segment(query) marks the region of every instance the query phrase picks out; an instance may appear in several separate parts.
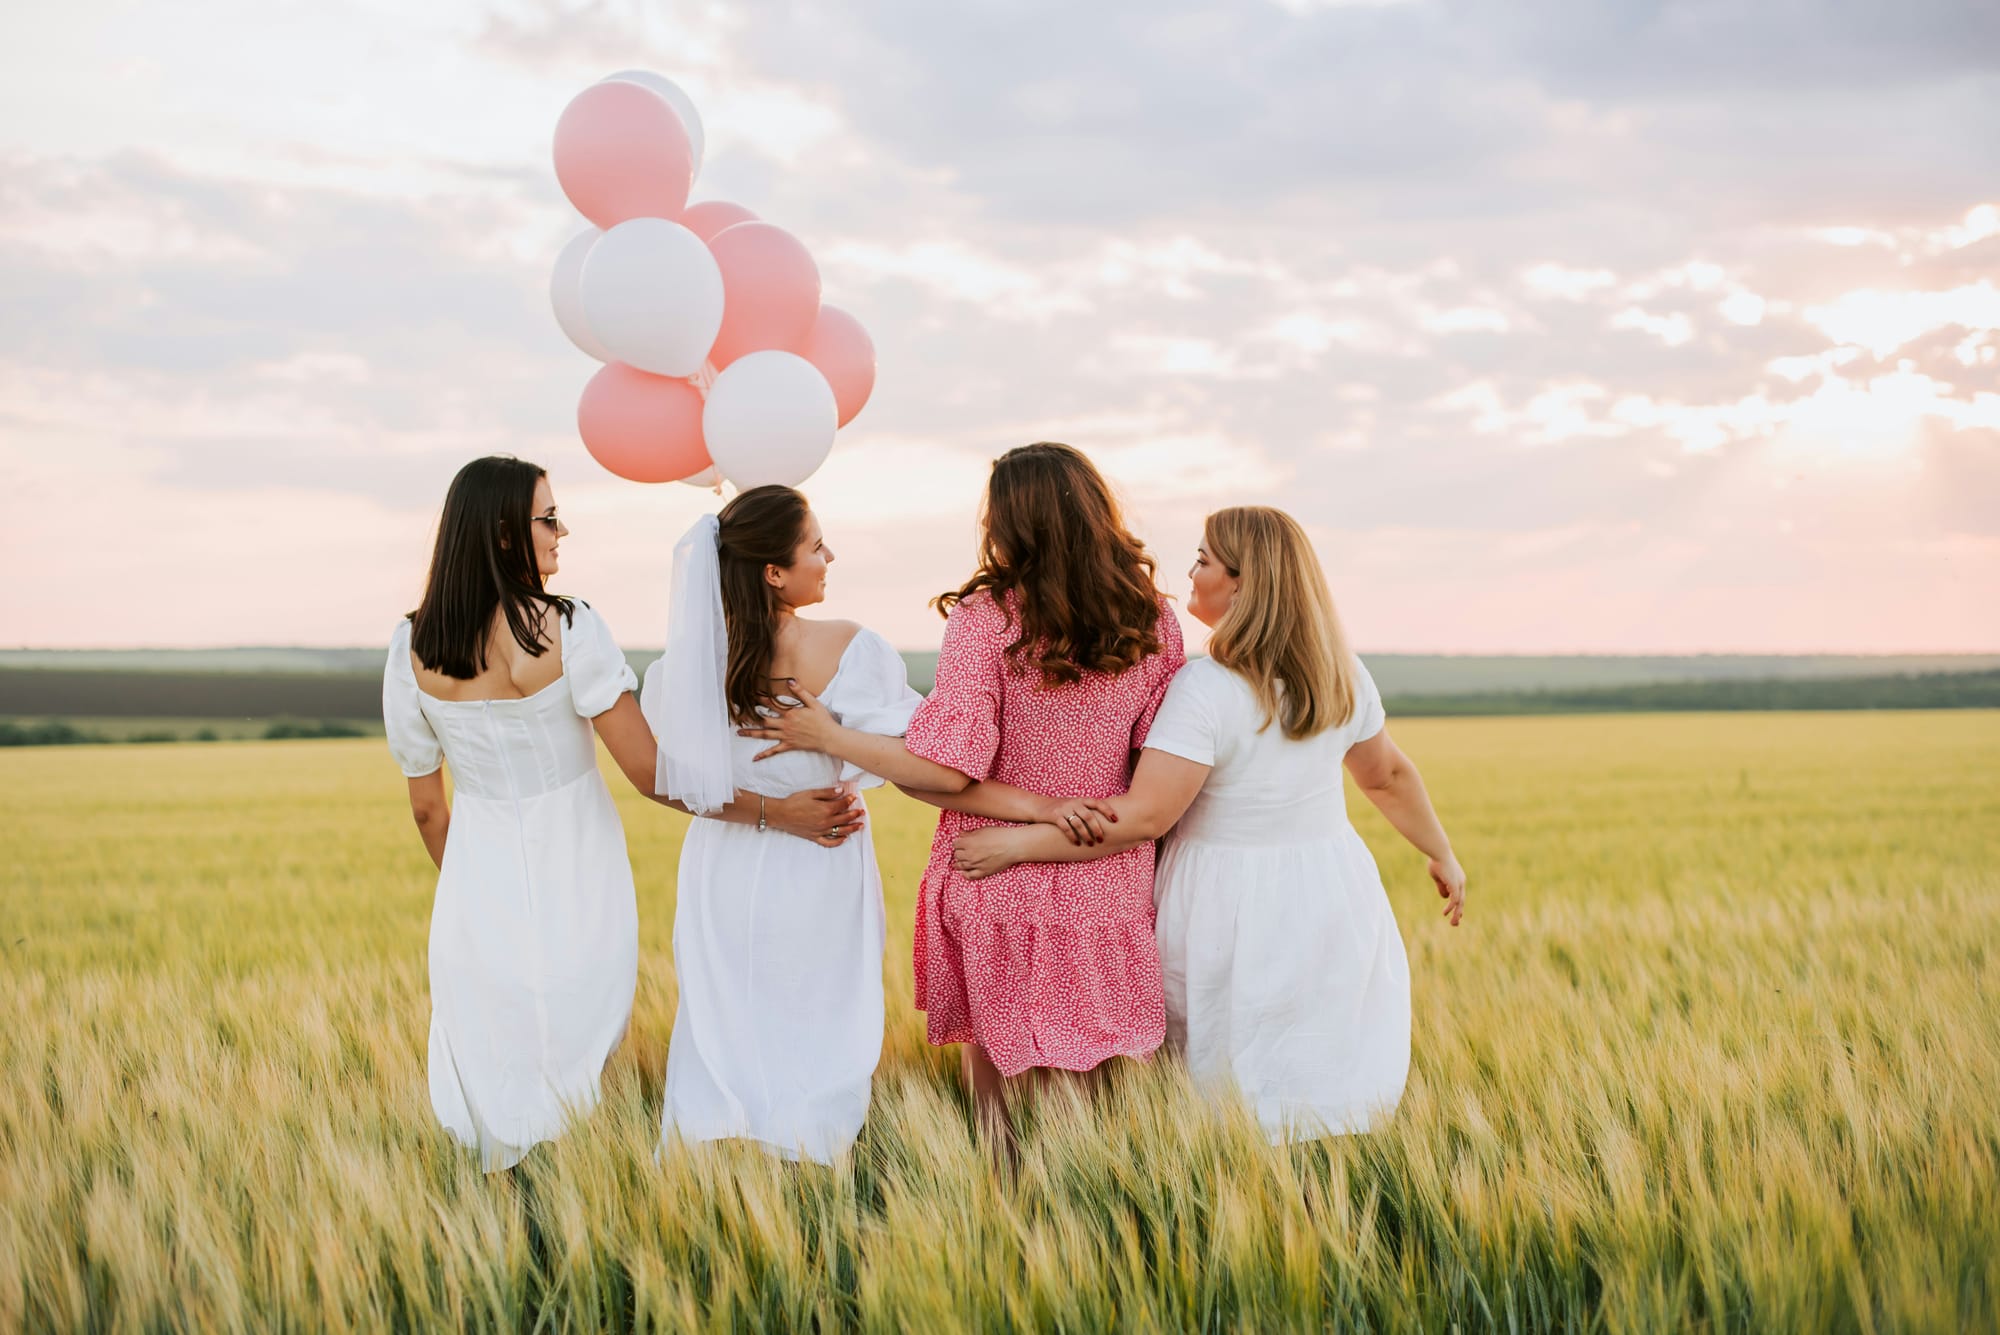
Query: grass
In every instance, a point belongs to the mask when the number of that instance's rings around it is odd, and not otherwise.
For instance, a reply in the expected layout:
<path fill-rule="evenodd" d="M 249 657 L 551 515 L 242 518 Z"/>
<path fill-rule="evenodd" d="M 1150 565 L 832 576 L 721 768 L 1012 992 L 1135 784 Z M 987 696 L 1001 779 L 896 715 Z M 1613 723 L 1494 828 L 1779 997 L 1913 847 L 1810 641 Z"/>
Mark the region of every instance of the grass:
<path fill-rule="evenodd" d="M 1416 1035 L 1411 1087 L 1381 1133 L 1286 1150 L 1265 1147 L 1242 1110 L 1201 1103 L 1170 1059 L 1128 1068 L 1093 1105 L 1050 1100 L 1031 1115 L 1019 1182 L 996 1183 L 975 1140 L 949 1055 L 928 1049 L 910 1003 L 909 910 L 930 824 L 896 795 L 874 798 L 891 921 L 889 1029 L 872 1118 L 850 1163 L 800 1171 L 730 1148 L 652 1158 L 674 993 L 668 941 L 681 818 L 621 796 L 640 897 L 643 965 L 632 1034 L 612 1065 L 604 1107 L 512 1177 L 485 1178 L 433 1124 L 424 1092 L 425 944 L 432 872 L 406 819 L 400 780 L 378 741 L 15 750 L 0 759 L 7 842 L 0 937 L 0 1329 L 486 1328 L 1183 1329 L 1965 1330 L 2000 1325 L 2000 795 L 2000 712 L 1944 713 L 1405 720 L 1396 733 L 1421 763 L 1474 879 L 1466 926 L 1443 928 L 1416 861 L 1369 811 L 1356 818 L 1383 863 L 1412 957 Z"/>

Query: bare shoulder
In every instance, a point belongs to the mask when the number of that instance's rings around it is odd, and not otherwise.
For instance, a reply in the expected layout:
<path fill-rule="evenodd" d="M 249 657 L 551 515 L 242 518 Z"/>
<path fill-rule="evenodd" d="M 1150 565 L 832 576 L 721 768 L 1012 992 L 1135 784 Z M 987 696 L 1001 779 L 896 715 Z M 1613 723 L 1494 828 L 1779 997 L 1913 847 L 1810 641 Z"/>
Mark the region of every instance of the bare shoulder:
<path fill-rule="evenodd" d="M 858 622 L 846 620 L 817 620 L 795 617 L 793 623 L 795 639 L 790 653 L 780 652 L 780 657 L 786 660 L 782 670 L 773 674 L 798 677 L 816 691 L 825 687 L 837 672 L 846 651 L 863 628 Z M 780 665 L 774 661 L 774 670 Z"/>
<path fill-rule="evenodd" d="M 810 620 L 797 617 L 797 625 L 804 634 L 803 642 L 808 652 L 816 656 L 831 653 L 837 659 L 864 629 L 860 622 L 849 620 Z"/>

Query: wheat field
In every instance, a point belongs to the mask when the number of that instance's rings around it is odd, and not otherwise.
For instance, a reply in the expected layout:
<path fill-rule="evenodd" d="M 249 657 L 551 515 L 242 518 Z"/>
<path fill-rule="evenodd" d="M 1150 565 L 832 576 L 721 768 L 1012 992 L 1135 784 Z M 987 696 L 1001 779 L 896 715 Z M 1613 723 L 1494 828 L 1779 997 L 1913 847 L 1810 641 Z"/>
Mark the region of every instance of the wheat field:
<path fill-rule="evenodd" d="M 998 1181 L 975 1137 L 951 1056 L 928 1048 L 910 1001 L 909 911 L 930 827 L 925 812 L 893 793 L 873 798 L 891 921 L 889 1033 L 868 1130 L 839 1169 L 791 1168 L 730 1148 L 654 1156 L 664 1049 L 675 1001 L 668 943 L 681 818 L 622 794 L 644 934 L 636 1017 L 598 1110 L 512 1175 L 488 1178 L 433 1125 L 424 1089 L 425 945 L 432 872 L 407 817 L 401 782 L 379 741 L 28 749 L 0 758 L 6 843 L 0 985 L 0 1329 L 798 1329 L 1969 1330 L 2000 1324 L 2000 712 L 1411 720 L 1394 729 L 1421 765 L 1473 879 L 1465 926 L 1444 928 L 1417 859 L 1354 797 L 1349 803 L 1384 869 L 1412 960 L 1416 1043 L 1409 1091 L 1388 1129 L 1366 1137 L 1270 1149 L 1242 1110 L 1203 1103 L 1171 1060 L 1127 1066 L 1091 1101 L 1052 1097 L 1025 1114 L 1019 1177 Z"/>

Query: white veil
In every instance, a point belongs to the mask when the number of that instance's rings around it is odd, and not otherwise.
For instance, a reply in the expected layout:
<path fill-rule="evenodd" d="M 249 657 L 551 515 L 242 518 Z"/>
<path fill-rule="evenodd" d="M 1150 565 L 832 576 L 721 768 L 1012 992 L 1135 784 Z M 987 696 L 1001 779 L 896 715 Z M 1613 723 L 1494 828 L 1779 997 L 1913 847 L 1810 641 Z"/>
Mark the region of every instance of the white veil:
<path fill-rule="evenodd" d="M 643 700 L 645 714 L 658 742 L 655 792 L 680 801 L 697 814 L 713 814 L 734 797 L 733 735 L 724 693 L 728 645 L 720 585 L 717 516 L 705 515 L 678 540 L 673 553 L 666 651 L 648 675 Z"/>

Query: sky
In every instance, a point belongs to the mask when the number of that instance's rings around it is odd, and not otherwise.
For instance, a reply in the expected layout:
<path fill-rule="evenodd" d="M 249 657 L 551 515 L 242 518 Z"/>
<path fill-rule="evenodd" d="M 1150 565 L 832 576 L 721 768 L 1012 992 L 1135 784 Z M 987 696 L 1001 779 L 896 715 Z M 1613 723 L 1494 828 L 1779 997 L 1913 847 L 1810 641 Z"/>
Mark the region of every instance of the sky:
<path fill-rule="evenodd" d="M 1921 652 L 2000 651 L 2000 6 L 1975 0 L 1857 3 L 1408 0 L 1404 3 L 827 0 L 723 4 L 75 0 L 7 9 L 0 25 L 0 549 L 12 570 L 0 643 L 74 647 L 377 644 L 418 596 L 444 485 L 468 458 L 510 452 L 547 466 L 571 533 L 556 587 L 591 599 L 629 646 L 662 643 L 671 543 L 716 496 L 606 475 L 575 437 L 575 399 L 596 365 L 563 339 L 547 304 L 549 266 L 582 223 L 555 185 L 549 143 L 566 101 L 611 71 L 650 67 L 683 85 L 704 114 L 708 151 L 694 197 L 735 199 L 807 243 L 828 299 L 862 319 L 880 354 L 875 396 L 807 487 L 836 556 L 827 614 L 859 618 L 905 648 L 935 647 L 942 625 L 924 603 L 971 570 L 979 495 L 992 457 L 1028 440 L 1068 440 L 1098 460 L 1160 562 L 1163 588 L 1181 597 L 1204 512 L 1227 503 L 1284 505 L 1312 534 L 1353 640 L 1364 652 Z"/>

